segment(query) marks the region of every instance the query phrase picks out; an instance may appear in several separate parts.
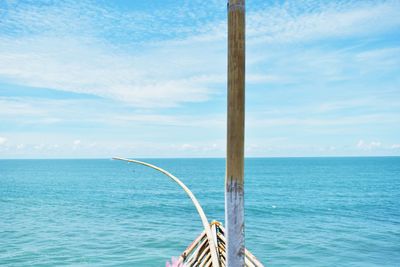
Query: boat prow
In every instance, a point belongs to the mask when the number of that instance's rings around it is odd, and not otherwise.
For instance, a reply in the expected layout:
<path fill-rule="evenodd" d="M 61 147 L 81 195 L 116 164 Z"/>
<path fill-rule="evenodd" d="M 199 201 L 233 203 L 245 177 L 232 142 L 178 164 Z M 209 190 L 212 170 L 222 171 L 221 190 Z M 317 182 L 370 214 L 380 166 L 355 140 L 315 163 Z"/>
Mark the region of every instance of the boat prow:
<path fill-rule="evenodd" d="M 186 248 L 179 258 L 179 262 L 183 264 L 187 267 L 202 266 L 212 266 L 211 251 L 205 230 Z M 226 247 L 225 230 L 220 222 L 214 220 L 210 225 L 214 241 L 217 247 L 217 251 L 220 267 L 226 267 Z M 251 252 L 245 249 L 245 267 L 260 267 L 264 266 Z"/>

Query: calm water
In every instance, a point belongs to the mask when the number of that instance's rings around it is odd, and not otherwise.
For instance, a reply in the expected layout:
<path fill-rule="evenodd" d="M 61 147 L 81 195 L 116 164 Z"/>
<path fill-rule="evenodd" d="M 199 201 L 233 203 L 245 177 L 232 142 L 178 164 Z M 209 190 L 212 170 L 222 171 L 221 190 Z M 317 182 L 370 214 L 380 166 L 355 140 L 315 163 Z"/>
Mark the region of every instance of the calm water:
<path fill-rule="evenodd" d="M 199 233 L 202 227 L 197 214 L 190 201 L 178 186 L 160 174 L 144 167 L 118 161 L 104 160 L 0 160 L 0 265 L 11 266 L 55 266 L 63 264 L 77 266 L 164 266 L 166 260 L 175 255 L 179 255 Z M 400 266 L 400 158 L 299 158 L 247 159 L 246 164 L 246 245 L 260 260 L 269 266 Z M 147 161 L 165 168 L 183 180 L 197 196 L 210 219 L 224 220 L 224 159 L 152 159 Z"/>

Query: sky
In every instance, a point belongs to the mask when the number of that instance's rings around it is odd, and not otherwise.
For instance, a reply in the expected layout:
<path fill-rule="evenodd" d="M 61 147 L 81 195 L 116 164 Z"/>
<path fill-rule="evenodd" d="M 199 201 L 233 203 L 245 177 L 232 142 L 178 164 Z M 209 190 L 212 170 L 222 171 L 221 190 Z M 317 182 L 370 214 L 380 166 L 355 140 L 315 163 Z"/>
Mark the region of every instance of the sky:
<path fill-rule="evenodd" d="M 227 20 L 226 1 L 172 0 L 135 1 L 131 0 L 98 1 L 0 0 L 0 158 L 105 158 L 116 156 L 139 158 L 164 157 L 224 157 L 226 149 L 226 120 Z M 381 156 L 400 155 L 400 1 L 305 1 L 301 0 L 291 1 L 246 0 L 246 157 L 327 156 Z"/>

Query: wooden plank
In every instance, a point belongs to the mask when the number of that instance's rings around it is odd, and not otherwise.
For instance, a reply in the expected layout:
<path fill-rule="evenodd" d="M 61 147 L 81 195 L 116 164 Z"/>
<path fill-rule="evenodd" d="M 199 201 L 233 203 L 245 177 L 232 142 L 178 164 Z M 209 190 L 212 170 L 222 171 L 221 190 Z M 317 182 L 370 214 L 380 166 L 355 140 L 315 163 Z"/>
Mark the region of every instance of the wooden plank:
<path fill-rule="evenodd" d="M 244 146 L 245 94 L 245 0 L 229 0 L 228 5 L 228 87 L 227 150 L 226 173 L 225 210 L 227 249 L 227 266 L 232 267 L 243 267 L 245 263 L 244 228 Z"/>

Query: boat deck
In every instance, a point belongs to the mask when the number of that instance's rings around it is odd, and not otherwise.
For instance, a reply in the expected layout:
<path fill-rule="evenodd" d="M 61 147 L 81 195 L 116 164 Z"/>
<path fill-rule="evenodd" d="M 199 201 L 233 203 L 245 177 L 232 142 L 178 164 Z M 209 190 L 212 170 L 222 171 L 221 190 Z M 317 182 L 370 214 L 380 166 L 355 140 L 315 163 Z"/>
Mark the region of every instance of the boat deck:
<path fill-rule="evenodd" d="M 212 263 L 211 254 L 208 239 L 205 231 L 203 231 L 187 248 L 181 255 L 179 258 L 179 262 L 184 264 L 188 267 L 201 266 L 207 267 L 208 266 L 213 266 Z M 226 242 L 224 234 L 225 230 L 220 222 L 213 221 L 210 225 L 215 243 L 217 244 L 217 250 L 219 261 L 221 267 L 226 267 Z M 245 249 L 245 267 L 259 267 L 264 266 L 252 253 Z"/>

